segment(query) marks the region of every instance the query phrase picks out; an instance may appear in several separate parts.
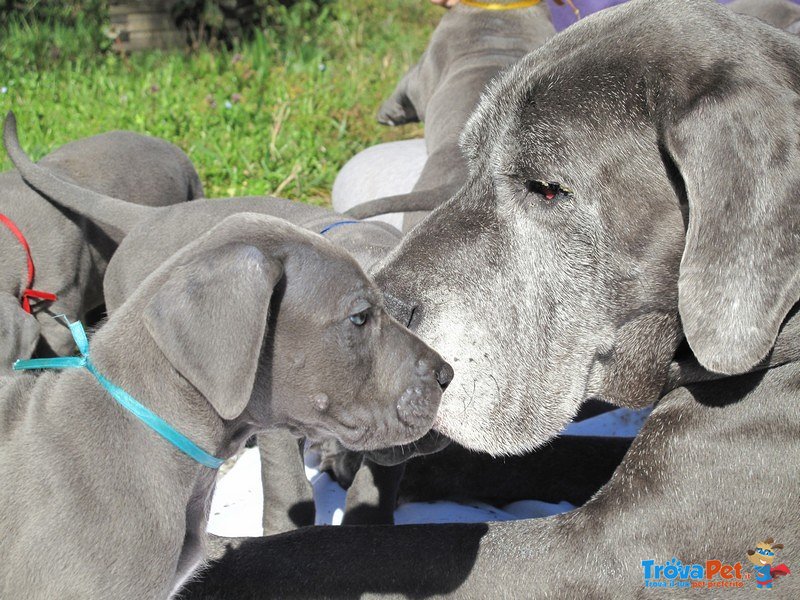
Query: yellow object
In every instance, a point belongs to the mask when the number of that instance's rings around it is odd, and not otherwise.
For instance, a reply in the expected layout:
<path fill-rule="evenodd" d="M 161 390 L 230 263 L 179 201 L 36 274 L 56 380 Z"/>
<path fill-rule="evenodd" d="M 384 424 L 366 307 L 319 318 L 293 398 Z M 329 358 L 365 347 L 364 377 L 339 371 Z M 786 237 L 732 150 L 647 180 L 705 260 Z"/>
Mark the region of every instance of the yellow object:
<path fill-rule="evenodd" d="M 505 3 L 487 2 L 483 2 L 476 0 L 459 0 L 462 5 L 478 8 L 485 10 L 494 10 L 498 11 L 505 10 L 512 10 L 526 8 L 534 6 L 540 3 L 541 0 L 522 0 L 514 2 Z"/>

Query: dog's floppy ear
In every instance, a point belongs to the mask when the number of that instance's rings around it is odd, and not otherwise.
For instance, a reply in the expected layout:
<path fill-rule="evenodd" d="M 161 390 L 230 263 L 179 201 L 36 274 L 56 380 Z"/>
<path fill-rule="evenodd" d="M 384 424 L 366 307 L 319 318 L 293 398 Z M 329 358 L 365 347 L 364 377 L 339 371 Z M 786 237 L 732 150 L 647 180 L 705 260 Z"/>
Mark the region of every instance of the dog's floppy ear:
<path fill-rule="evenodd" d="M 179 373 L 201 392 L 221 417 L 228 420 L 240 416 L 251 396 L 266 328 L 270 301 L 274 287 L 282 275 L 282 265 L 277 261 L 267 257 L 255 246 L 242 243 L 228 243 L 203 250 L 175 267 L 147 304 L 143 315 L 146 328 L 166 357 Z"/>
<path fill-rule="evenodd" d="M 664 127 L 664 143 L 684 179 L 689 211 L 685 248 L 679 274 L 679 310 L 686 338 L 700 364 L 712 371 L 731 374 L 746 372 L 769 354 L 782 322 L 800 296 L 800 115 L 798 95 L 783 84 L 770 81 L 771 85 L 740 81 L 695 100 L 681 116 Z"/>

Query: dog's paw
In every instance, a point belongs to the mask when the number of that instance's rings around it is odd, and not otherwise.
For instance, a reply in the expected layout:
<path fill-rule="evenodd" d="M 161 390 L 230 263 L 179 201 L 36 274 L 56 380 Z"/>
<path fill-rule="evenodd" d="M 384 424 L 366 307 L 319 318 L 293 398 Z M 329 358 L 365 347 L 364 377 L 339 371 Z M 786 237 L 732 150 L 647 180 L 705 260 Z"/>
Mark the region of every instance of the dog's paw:
<path fill-rule="evenodd" d="M 380 124 L 391 126 L 396 126 L 419 121 L 416 111 L 407 98 L 398 99 L 395 95 L 383 103 L 378 112 L 377 119 Z"/>
<path fill-rule="evenodd" d="M 330 439 L 314 444 L 313 449 L 320 454 L 319 470 L 329 473 L 336 482 L 346 489 L 350 487 L 361 465 L 363 455 L 359 452 L 349 451 L 342 446 L 334 439 Z"/>

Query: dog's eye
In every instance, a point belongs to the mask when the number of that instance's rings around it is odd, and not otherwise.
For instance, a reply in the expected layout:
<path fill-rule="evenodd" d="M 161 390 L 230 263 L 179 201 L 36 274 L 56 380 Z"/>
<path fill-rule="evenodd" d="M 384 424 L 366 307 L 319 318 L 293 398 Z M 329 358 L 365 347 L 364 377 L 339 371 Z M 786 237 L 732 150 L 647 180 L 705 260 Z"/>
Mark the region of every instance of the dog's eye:
<path fill-rule="evenodd" d="M 368 318 L 368 310 L 366 310 L 356 313 L 350 316 L 349 319 L 354 325 L 358 326 L 362 326 L 367 322 Z"/>
<path fill-rule="evenodd" d="M 556 182 L 548 182 L 540 180 L 528 180 L 525 184 L 527 189 L 530 193 L 534 193 L 543 197 L 548 201 L 552 201 L 562 196 L 570 196 L 573 194 L 572 190 L 560 183 Z"/>

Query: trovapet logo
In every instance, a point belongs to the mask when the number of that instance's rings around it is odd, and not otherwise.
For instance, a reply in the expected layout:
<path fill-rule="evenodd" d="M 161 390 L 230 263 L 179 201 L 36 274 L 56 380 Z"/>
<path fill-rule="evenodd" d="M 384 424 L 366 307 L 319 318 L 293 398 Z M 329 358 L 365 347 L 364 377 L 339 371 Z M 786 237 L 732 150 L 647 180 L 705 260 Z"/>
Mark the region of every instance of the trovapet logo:
<path fill-rule="evenodd" d="M 727 564 L 715 559 L 710 559 L 703 562 L 685 564 L 677 558 L 673 558 L 665 563 L 658 563 L 654 560 L 643 560 L 641 564 L 643 571 L 644 586 L 650 588 L 742 588 L 747 585 L 752 586 L 752 580 L 758 589 L 772 588 L 776 578 L 791 574 L 789 568 L 784 564 L 774 564 L 777 550 L 783 550 L 783 545 L 774 543 L 773 538 L 768 538 L 757 544 L 755 550 L 747 550 L 748 561 L 753 565 L 754 574 L 740 562 Z"/>
<path fill-rule="evenodd" d="M 743 573 L 743 568 L 740 562 L 733 564 L 726 564 L 719 560 L 711 559 L 701 563 L 683 564 L 678 558 L 673 558 L 664 564 L 659 564 L 652 560 L 642 560 L 644 583 L 645 587 L 674 588 L 680 588 L 701 587 L 705 588 L 744 587 L 744 581 L 751 578 L 750 573 Z"/>

